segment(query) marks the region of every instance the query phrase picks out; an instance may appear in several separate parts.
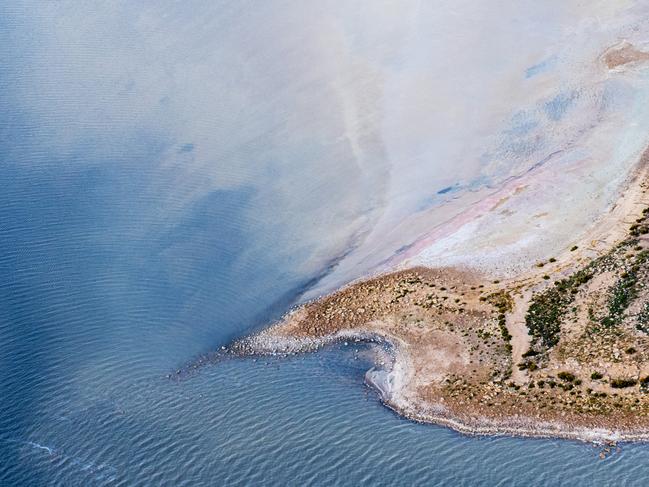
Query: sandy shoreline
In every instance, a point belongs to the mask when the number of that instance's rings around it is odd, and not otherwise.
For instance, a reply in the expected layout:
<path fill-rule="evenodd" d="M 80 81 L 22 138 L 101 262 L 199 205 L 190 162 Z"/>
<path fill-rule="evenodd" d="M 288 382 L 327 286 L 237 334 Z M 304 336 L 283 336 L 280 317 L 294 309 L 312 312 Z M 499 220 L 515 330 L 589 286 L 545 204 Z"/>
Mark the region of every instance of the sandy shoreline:
<path fill-rule="evenodd" d="M 466 435 L 513 436 L 535 438 L 556 438 L 606 444 L 622 442 L 649 442 L 649 430 L 610 429 L 603 427 L 582 426 L 561 422 L 555 422 L 529 417 L 508 418 L 500 421 L 488 417 L 478 416 L 451 411 L 442 404 L 417 405 L 409 404 L 399 396 L 399 391 L 391 388 L 389 379 L 380 381 L 369 376 L 373 369 L 366 371 L 365 383 L 375 389 L 384 405 L 399 415 L 412 421 L 446 427 Z M 337 334 L 316 339 L 280 339 L 268 336 L 268 341 L 259 335 L 252 341 L 246 339 L 235 344 L 232 350 L 240 356 L 269 355 L 288 356 L 294 354 L 313 352 L 332 344 L 350 341 L 357 343 L 387 343 L 391 349 L 393 362 L 390 367 L 379 372 L 382 376 L 390 376 L 393 372 L 394 363 L 403 359 L 398 347 L 391 338 L 358 331 Z"/>
<path fill-rule="evenodd" d="M 378 393 L 383 404 L 398 414 L 412 421 L 446 427 L 466 435 L 512 436 L 539 438 L 557 438 L 600 443 L 649 441 L 649 430 L 635 430 L 596 428 L 585 426 L 576 426 L 563 422 L 544 421 L 537 418 L 520 417 L 497 421 L 492 418 L 469 415 L 450 411 L 442 404 L 418 406 L 406 403 L 398 395 L 398 391 L 389 387 L 390 381 L 379 381 L 368 376 L 372 369 L 366 373 L 365 382 Z M 237 354 L 245 356 L 266 354 L 285 356 L 316 351 L 329 345 L 350 341 L 368 343 L 390 344 L 393 362 L 400 361 L 400 349 L 390 338 L 360 331 L 343 333 L 315 339 L 280 339 L 273 337 L 267 341 L 259 335 L 253 341 L 245 340 L 236 344 L 233 348 Z M 389 368 L 380 371 L 381 375 L 390 376 L 393 372 L 394 362 Z"/>

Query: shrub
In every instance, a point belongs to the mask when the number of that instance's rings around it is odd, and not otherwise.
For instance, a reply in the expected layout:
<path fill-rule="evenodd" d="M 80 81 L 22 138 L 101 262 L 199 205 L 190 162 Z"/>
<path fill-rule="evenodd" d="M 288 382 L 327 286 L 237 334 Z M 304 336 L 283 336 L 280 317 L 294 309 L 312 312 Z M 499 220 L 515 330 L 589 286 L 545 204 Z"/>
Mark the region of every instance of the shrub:
<path fill-rule="evenodd" d="M 578 249 L 578 246 L 576 245 L 572 247 L 571 247 L 570 251 L 572 252 Z"/>
<path fill-rule="evenodd" d="M 625 350 L 625 352 L 628 354 L 634 354 L 636 353 L 636 349 L 634 347 L 630 347 Z"/>
<path fill-rule="evenodd" d="M 557 374 L 557 377 L 562 380 L 567 382 L 571 382 L 575 380 L 576 376 L 569 372 L 562 371 Z"/>
<path fill-rule="evenodd" d="M 612 379 L 611 382 L 611 387 L 616 388 L 623 388 L 632 387 L 636 385 L 637 384 L 637 380 L 630 378 L 618 378 L 616 379 Z"/>
<path fill-rule="evenodd" d="M 598 380 L 603 378 L 603 374 L 602 374 L 599 372 L 596 371 L 591 374 L 591 379 L 594 380 Z"/>
<path fill-rule="evenodd" d="M 538 367 L 536 363 L 534 362 L 529 362 L 525 361 L 527 362 L 522 362 L 518 364 L 519 371 L 520 370 L 526 370 L 532 371 L 536 370 Z"/>

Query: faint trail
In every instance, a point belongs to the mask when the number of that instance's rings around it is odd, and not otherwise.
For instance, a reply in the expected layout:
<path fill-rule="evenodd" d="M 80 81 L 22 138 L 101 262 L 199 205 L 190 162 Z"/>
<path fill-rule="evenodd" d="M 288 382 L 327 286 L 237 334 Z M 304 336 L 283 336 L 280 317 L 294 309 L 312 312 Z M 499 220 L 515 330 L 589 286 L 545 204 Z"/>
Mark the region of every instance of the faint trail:
<path fill-rule="evenodd" d="M 532 291 L 525 291 L 521 296 L 514 299 L 514 307 L 512 312 L 507 316 L 506 325 L 509 332 L 512 337 L 511 341 L 512 349 L 512 373 L 511 377 L 512 381 L 519 384 L 527 382 L 527 374 L 526 370 L 519 370 L 518 365 L 522 360 L 522 356 L 529 348 L 531 340 L 525 323 L 525 314 L 527 310 L 527 305 L 532 295 Z"/>

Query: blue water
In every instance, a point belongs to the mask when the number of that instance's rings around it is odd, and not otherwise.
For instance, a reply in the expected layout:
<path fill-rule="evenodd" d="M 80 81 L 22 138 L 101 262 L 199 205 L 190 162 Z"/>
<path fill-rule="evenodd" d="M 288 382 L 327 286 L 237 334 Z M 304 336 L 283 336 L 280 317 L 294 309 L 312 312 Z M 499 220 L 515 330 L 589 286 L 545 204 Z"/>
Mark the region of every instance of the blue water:
<path fill-rule="evenodd" d="M 136 8 L 120 2 L 4 2 L 0 10 L 0 485 L 360 485 L 603 485 L 643 485 L 649 471 L 649 446 L 629 445 L 603 462 L 594 446 L 566 441 L 467 437 L 446 429 L 405 421 L 383 406 L 362 379 L 372 365 L 366 354 L 344 347 L 288 359 L 232 359 L 204 366 L 176 381 L 175 370 L 193 365 L 197 358 L 283 315 L 364 235 L 378 201 L 363 191 L 375 188 L 376 174 L 359 171 L 353 149 L 328 143 L 341 138 L 332 121 L 314 121 L 309 104 L 281 94 L 299 89 L 321 93 L 322 102 L 330 102 L 329 92 L 312 79 L 307 87 L 286 72 L 267 90 L 257 87 L 257 76 L 274 66 L 272 60 L 257 60 L 258 71 L 245 78 L 246 97 L 215 101 L 215 95 L 238 87 L 209 55 L 223 46 L 213 32 L 224 34 L 223 59 L 245 59 L 252 54 L 230 50 L 237 42 L 260 49 L 275 33 L 258 29 L 232 34 L 229 17 L 250 21 L 270 14 L 225 3 L 195 2 L 194 8 L 211 13 L 203 17 L 173 2 Z M 163 16 L 181 36 L 177 46 L 159 29 Z M 298 107 L 309 117 L 286 122 Z M 278 15 L 289 27 L 302 20 Z"/>

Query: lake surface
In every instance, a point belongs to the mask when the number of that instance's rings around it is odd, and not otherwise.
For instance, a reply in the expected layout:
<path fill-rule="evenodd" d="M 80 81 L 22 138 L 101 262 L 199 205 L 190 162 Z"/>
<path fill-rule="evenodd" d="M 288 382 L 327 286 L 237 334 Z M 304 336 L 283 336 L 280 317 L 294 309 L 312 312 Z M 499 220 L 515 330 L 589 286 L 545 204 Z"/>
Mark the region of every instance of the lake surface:
<path fill-rule="evenodd" d="M 435 125 L 423 130 L 431 120 L 408 90 L 437 79 L 425 66 L 425 38 L 444 46 L 446 32 L 433 30 L 458 14 L 451 8 L 428 26 L 415 28 L 421 11 L 385 3 L 275 2 L 26 2 L 7 0 L 0 8 L 0 485 L 512 485 L 644 484 L 649 472 L 649 446 L 629 445 L 602 462 L 594 446 L 568 441 L 467 437 L 444 428 L 407 422 L 383 406 L 363 381 L 372 356 L 367 347 L 342 346 L 288 359 L 232 359 L 202 366 L 177 381 L 175 371 L 276 319 L 302 299 L 360 276 L 417 235 L 392 235 L 385 229 L 421 208 L 443 220 L 444 201 L 462 179 L 474 190 L 486 176 L 480 162 L 457 166 L 425 158 L 436 154 L 453 159 L 462 153 L 462 133 L 482 130 L 491 118 L 479 119 L 472 127 Z M 557 40 L 575 14 L 523 1 L 511 14 L 530 17 L 493 41 L 496 50 L 527 30 L 536 14 L 550 17 L 546 34 Z M 543 62 L 546 37 L 529 35 L 530 52 L 521 59 L 521 80 L 552 68 L 552 58 Z M 448 96 L 490 98 L 477 82 Z M 504 178 L 517 163 L 488 173 L 490 182 Z M 497 15 L 463 4 L 457 7 L 494 21 Z M 548 109 L 559 118 L 568 102 L 560 98 Z M 469 104 L 458 108 L 458 120 L 473 119 Z M 479 63 L 480 53 L 475 53 L 459 64 Z M 493 66 L 485 64 L 481 72 L 489 82 Z M 429 107 L 440 101 L 434 97 L 422 101 Z M 456 80 L 435 85 L 449 89 Z M 376 102 L 400 97 L 401 103 Z M 382 69 L 393 69 L 389 81 Z"/>

